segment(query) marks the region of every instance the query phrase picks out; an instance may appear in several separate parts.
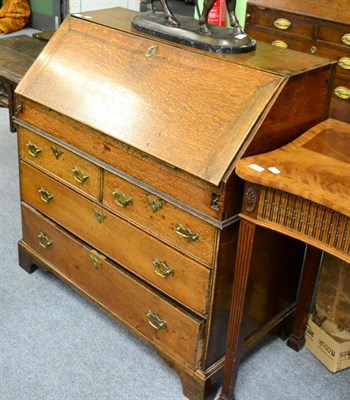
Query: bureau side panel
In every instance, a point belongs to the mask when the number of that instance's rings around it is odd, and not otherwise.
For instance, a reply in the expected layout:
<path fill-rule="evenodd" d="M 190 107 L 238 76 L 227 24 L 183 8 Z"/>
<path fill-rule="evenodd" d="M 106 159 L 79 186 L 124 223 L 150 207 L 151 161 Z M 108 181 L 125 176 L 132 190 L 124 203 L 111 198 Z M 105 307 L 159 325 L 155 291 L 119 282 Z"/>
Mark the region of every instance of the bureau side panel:
<path fill-rule="evenodd" d="M 289 79 L 283 91 L 273 106 L 271 110 L 243 156 L 248 156 L 273 150 L 282 146 L 292 141 L 313 126 L 327 118 L 330 100 L 330 88 L 332 84 L 335 67 L 334 65 L 307 72 L 301 75 L 294 76 Z"/>

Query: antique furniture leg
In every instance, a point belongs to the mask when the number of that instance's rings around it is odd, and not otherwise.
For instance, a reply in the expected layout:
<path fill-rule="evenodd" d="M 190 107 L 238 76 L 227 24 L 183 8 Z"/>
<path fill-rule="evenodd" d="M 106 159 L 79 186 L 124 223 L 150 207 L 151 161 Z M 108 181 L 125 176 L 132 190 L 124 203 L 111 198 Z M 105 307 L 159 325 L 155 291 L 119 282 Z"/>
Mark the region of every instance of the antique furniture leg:
<path fill-rule="evenodd" d="M 303 271 L 301 279 L 296 313 L 293 331 L 287 342 L 287 345 L 298 352 L 304 346 L 305 340 L 304 334 L 307 318 L 309 312 L 317 276 L 322 255 L 322 251 L 315 247 L 308 245 L 305 258 Z"/>
<path fill-rule="evenodd" d="M 242 343 L 244 339 L 241 328 L 244 312 L 244 306 L 247 286 L 253 249 L 254 237 L 255 229 L 256 225 L 241 218 L 239 232 L 237 255 L 234 275 L 233 288 L 230 317 L 228 330 L 228 334 L 224 372 L 223 388 L 220 396 L 220 400 L 234 400 L 234 389 L 236 381 L 241 354 Z"/>

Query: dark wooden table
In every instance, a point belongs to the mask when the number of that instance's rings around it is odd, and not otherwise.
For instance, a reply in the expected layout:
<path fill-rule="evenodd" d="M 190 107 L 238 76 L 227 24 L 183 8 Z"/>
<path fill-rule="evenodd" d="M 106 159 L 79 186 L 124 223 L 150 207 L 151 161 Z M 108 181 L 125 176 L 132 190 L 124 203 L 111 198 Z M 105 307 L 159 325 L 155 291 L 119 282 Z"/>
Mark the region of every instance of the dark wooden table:
<path fill-rule="evenodd" d="M 47 42 L 25 35 L 16 36 L 5 38 L 0 40 L 0 106 L 9 107 L 10 129 L 14 133 L 15 127 L 12 118 L 15 112 L 16 104 L 15 105 L 14 91 L 17 85 L 44 47 Z"/>

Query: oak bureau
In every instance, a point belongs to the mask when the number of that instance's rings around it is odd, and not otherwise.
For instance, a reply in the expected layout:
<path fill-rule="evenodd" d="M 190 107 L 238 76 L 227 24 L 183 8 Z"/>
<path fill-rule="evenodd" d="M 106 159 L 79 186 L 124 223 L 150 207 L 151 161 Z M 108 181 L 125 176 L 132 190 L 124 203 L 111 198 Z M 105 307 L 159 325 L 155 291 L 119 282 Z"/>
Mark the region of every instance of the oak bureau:
<path fill-rule="evenodd" d="M 235 162 L 243 155 L 251 155 L 271 150 L 288 143 L 327 117 L 335 62 L 280 49 L 261 43 L 254 52 L 240 55 L 222 55 L 195 50 L 154 38 L 133 30 L 130 22 L 135 13 L 121 8 L 117 8 L 68 17 L 51 39 L 16 89 L 20 174 L 23 237 L 19 244 L 20 265 L 30 273 L 39 267 L 52 272 L 82 293 L 158 351 L 179 373 L 186 396 L 193 400 L 213 398 L 222 378 L 237 238 L 239 213 L 243 190 L 241 182 L 234 173 Z M 295 311 L 304 246 L 293 239 L 266 232 L 260 235 L 253 264 L 251 309 L 247 311 L 249 323 L 245 329 L 245 349 Z M 268 247 L 274 245 L 278 250 L 270 254 Z"/>

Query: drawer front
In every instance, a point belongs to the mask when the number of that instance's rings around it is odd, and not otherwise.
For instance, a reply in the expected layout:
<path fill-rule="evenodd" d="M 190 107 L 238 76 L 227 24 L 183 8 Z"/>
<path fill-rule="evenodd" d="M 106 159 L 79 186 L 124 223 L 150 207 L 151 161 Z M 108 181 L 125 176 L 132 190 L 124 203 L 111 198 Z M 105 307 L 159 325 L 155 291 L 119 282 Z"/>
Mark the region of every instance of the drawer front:
<path fill-rule="evenodd" d="M 283 32 L 277 32 L 271 29 L 263 28 L 251 25 L 247 27 L 246 32 L 257 40 L 272 44 L 277 47 L 284 48 L 288 48 L 294 50 L 301 51 L 307 53 L 312 53 L 313 51 L 314 41 L 311 39 L 293 35 Z"/>
<path fill-rule="evenodd" d="M 339 45 L 346 46 L 350 47 L 350 25 L 348 25 L 332 22 L 324 21 L 320 21 L 319 25 L 318 36 L 317 34 L 318 39 Z"/>
<path fill-rule="evenodd" d="M 215 227 L 158 197 L 109 172 L 105 171 L 103 189 L 103 203 L 110 208 L 127 218 L 138 223 L 158 237 L 169 241 L 183 251 L 196 257 L 208 264 L 212 264 L 216 231 Z"/>
<path fill-rule="evenodd" d="M 247 23 L 250 25 L 254 25 L 266 27 L 278 31 L 288 32 L 305 37 L 313 38 L 316 24 L 314 19 L 302 16 L 276 10 L 272 10 L 267 8 L 261 8 L 250 6 L 247 7 Z"/>
<path fill-rule="evenodd" d="M 330 111 L 330 117 L 349 123 L 350 123 L 350 77 L 342 76 L 335 76 L 334 85 L 332 91 L 333 91 L 331 100 Z"/>
<path fill-rule="evenodd" d="M 334 45 L 321 41 L 315 41 L 313 48 L 314 49 L 313 54 L 322 57 L 333 59 L 337 61 L 337 68 L 336 72 L 339 74 L 350 76 L 350 48 L 346 48 L 343 46 L 338 46 Z"/>
<path fill-rule="evenodd" d="M 18 132 L 19 134 L 19 152 L 21 157 L 46 170 L 82 191 L 97 199 L 100 199 L 100 177 L 101 173 L 99 167 L 89 161 L 54 143 L 38 135 L 23 127 L 19 126 Z"/>
<path fill-rule="evenodd" d="M 154 238 L 108 211 L 25 163 L 20 162 L 22 199 L 94 247 L 169 295 L 191 309 L 202 314 L 206 313 L 211 270 L 205 267 Z M 45 190 L 44 195 L 41 189 Z"/>
<path fill-rule="evenodd" d="M 154 344 L 159 348 L 193 368 L 197 367 L 201 355 L 199 343 L 203 330 L 204 322 L 188 315 L 159 296 L 118 268 L 98 253 L 80 242 L 72 236 L 64 232 L 52 223 L 27 206 L 22 205 L 23 225 L 23 241 L 48 263 L 54 271 L 106 309 L 148 341 Z"/>

